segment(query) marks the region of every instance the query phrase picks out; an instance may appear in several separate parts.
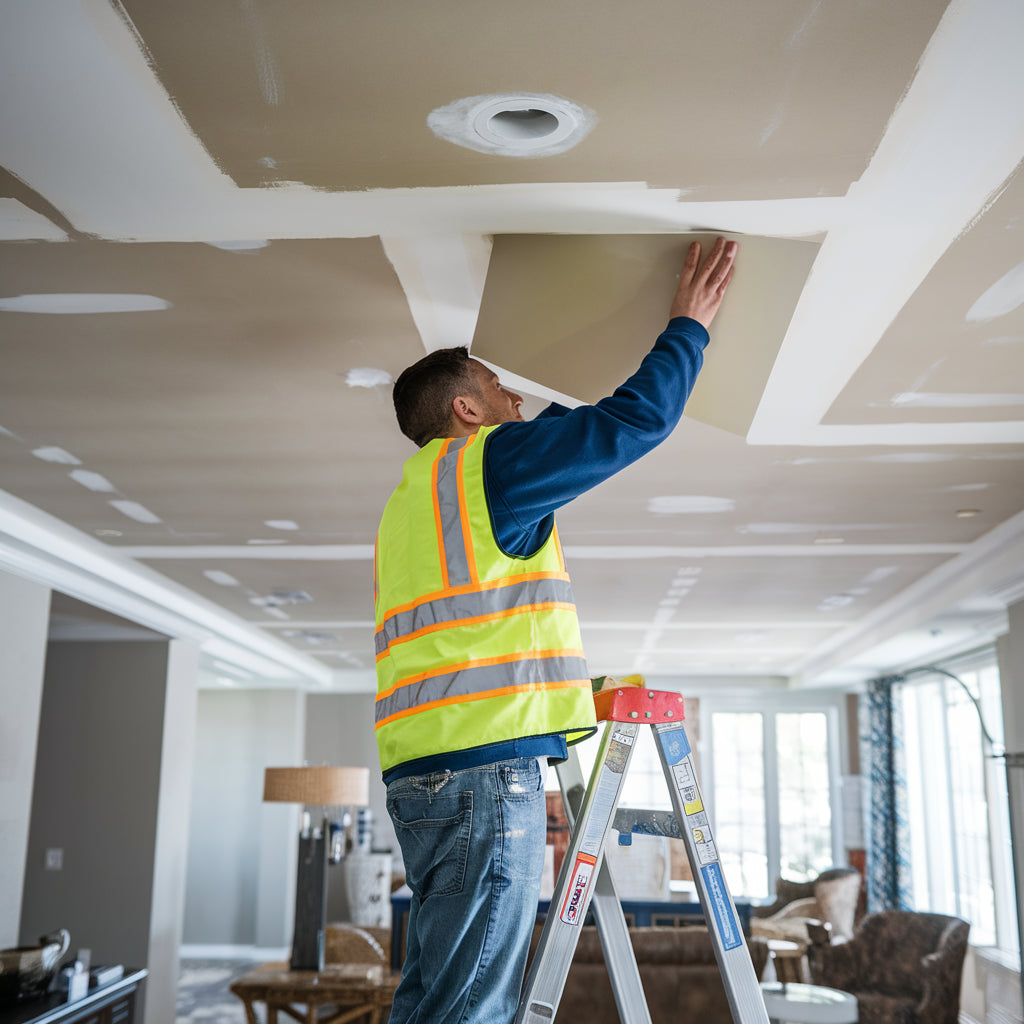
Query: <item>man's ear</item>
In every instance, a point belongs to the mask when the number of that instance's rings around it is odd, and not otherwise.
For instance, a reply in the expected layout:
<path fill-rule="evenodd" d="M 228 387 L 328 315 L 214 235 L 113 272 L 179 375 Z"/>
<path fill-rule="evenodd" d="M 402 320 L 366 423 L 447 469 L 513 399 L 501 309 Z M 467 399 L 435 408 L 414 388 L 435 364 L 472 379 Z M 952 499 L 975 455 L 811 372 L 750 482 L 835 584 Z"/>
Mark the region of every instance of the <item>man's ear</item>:
<path fill-rule="evenodd" d="M 478 427 L 483 424 L 485 416 L 482 406 L 478 400 L 471 395 L 459 395 L 452 400 L 452 412 L 456 423 Z"/>

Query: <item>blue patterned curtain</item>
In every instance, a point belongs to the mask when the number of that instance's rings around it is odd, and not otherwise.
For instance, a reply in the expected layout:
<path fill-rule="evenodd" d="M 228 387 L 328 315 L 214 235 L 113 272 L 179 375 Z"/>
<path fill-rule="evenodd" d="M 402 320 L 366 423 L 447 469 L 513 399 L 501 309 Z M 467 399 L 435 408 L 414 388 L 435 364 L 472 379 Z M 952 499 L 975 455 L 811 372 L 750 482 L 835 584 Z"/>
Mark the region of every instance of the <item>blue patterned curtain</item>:
<path fill-rule="evenodd" d="M 900 689 L 897 678 L 888 677 L 869 681 L 865 700 L 861 706 L 860 728 L 862 771 L 867 771 L 870 787 L 869 831 L 870 839 L 867 852 L 867 910 L 873 912 L 888 909 L 907 909 L 911 907 L 908 815 Z"/>

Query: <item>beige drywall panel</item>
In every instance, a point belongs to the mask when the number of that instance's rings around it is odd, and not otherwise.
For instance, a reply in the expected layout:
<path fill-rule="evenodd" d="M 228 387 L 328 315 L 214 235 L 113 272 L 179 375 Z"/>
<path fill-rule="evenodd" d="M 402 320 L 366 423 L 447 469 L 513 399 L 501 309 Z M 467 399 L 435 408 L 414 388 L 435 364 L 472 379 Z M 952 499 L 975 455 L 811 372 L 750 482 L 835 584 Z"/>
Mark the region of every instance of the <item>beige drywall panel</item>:
<path fill-rule="evenodd" d="M 1024 172 L 1018 172 L 996 200 L 938 261 L 875 348 L 838 397 L 824 422 L 831 423 L 972 422 L 1024 419 Z"/>
<path fill-rule="evenodd" d="M 851 4 L 788 0 L 757 4 L 734 0 L 713 4 L 652 0 L 625 5 L 608 0 L 587 4 L 477 2 L 298 4 L 274 0 L 240 4 L 127 0 L 124 6 L 163 83 L 191 127 L 222 168 L 243 187 L 297 181 L 327 189 L 495 184 L 511 181 L 642 181 L 685 189 L 699 198 L 778 198 L 808 195 L 842 195 L 862 173 L 945 8 L 945 0 L 872 1 Z M 430 111 L 466 97 L 512 91 L 559 95 L 593 110 L 599 121 L 589 136 L 569 153 L 544 159 L 505 158 L 474 152 L 437 139 L 426 126 Z"/>
<path fill-rule="evenodd" d="M 5 295 L 68 293 L 144 294 L 164 300 L 169 308 L 143 312 L 56 314 L 1 312 L 5 368 L 0 383 L 0 461 L 5 489 L 84 531 L 119 530 L 118 543 L 206 543 L 311 537 L 371 543 L 383 501 L 400 476 L 400 463 L 413 450 L 395 426 L 388 379 L 424 353 L 403 292 L 378 239 L 278 241 L 252 252 L 229 252 L 204 244 L 0 244 L 0 269 Z M 133 522 L 109 504 L 114 500 L 139 503 L 162 522 Z M 351 370 L 380 370 L 382 383 L 370 388 L 349 386 Z M 57 447 L 72 455 L 78 464 L 45 462 L 32 452 Z M 69 475 L 80 470 L 101 477 L 111 489 L 97 492 Z M 299 528 L 287 535 L 264 524 L 286 519 Z"/>
<path fill-rule="evenodd" d="M 589 235 L 567 236 L 503 235 L 495 238 L 472 354 L 561 393 L 591 404 L 612 393 L 635 369 L 666 324 L 678 274 L 690 241 L 701 241 L 705 255 L 715 239 L 711 235 Z M 814 242 L 746 237 L 742 241 L 732 284 L 715 322 L 704 365 L 685 414 L 743 436 L 748 430 L 818 247 Z"/>

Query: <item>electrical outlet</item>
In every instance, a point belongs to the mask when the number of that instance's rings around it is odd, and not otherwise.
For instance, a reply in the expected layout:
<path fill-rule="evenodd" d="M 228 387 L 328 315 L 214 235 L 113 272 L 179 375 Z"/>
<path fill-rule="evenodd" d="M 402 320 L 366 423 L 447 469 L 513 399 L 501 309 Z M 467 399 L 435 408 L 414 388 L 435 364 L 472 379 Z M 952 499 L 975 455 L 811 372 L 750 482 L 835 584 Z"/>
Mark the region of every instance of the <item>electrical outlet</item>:
<path fill-rule="evenodd" d="M 63 854 L 64 852 L 62 848 L 48 848 L 45 852 L 45 870 L 62 870 L 63 864 Z"/>

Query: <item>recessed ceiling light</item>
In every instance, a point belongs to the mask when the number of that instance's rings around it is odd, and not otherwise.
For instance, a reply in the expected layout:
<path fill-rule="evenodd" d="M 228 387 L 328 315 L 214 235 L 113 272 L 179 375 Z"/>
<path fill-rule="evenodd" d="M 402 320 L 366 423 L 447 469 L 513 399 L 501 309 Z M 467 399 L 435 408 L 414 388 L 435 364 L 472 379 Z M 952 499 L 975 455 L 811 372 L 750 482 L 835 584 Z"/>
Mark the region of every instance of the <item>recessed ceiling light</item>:
<path fill-rule="evenodd" d="M 71 479 L 90 490 L 96 492 L 104 492 L 109 493 L 117 491 L 115 486 L 101 474 L 86 470 L 75 470 L 68 473 Z"/>
<path fill-rule="evenodd" d="M 254 253 L 268 246 L 268 241 L 264 239 L 254 239 L 250 240 L 235 240 L 213 241 L 205 243 L 211 246 L 225 251 L 244 254 L 249 254 Z"/>
<path fill-rule="evenodd" d="M 215 583 L 224 586 L 239 586 L 239 581 L 228 573 L 220 570 L 207 570 L 202 573 L 206 578 Z"/>
<path fill-rule="evenodd" d="M 480 95 L 461 99 L 431 112 L 427 120 L 428 127 L 440 138 L 469 149 L 493 155 L 516 157 L 542 157 L 560 154 L 578 144 L 591 131 L 597 120 L 595 112 L 554 94 L 520 93 Z"/>
<path fill-rule="evenodd" d="M 101 537 L 119 537 L 123 535 L 123 531 L 112 529 L 97 529 L 94 531 L 96 536 Z"/>
<path fill-rule="evenodd" d="M 980 515 L 982 510 L 978 509 L 960 509 L 955 512 L 956 518 L 971 518 Z"/>
<path fill-rule="evenodd" d="M 108 503 L 127 517 L 137 522 L 147 524 L 158 524 L 162 522 L 161 518 L 137 502 L 125 500 L 113 500 Z"/>
<path fill-rule="evenodd" d="M 376 368 L 359 367 L 348 370 L 346 376 L 346 384 L 350 387 L 357 387 L 371 389 L 380 386 L 388 386 L 393 383 L 391 374 L 384 370 Z"/>
<path fill-rule="evenodd" d="M 43 293 L 0 298 L 0 311 L 39 314 L 94 314 L 128 312 L 155 311 L 168 309 L 172 304 L 156 296 L 141 294 L 92 293 Z"/>
<path fill-rule="evenodd" d="M 35 449 L 31 452 L 34 456 L 44 461 L 53 463 L 69 465 L 81 465 L 81 460 L 65 450 L 59 447 L 53 446 L 47 446 Z"/>
<path fill-rule="evenodd" d="M 264 525 L 270 528 L 286 531 L 294 531 L 299 529 L 298 523 L 290 520 L 270 520 L 264 522 Z"/>
<path fill-rule="evenodd" d="M 845 538 L 834 536 L 827 536 L 814 538 L 813 544 L 828 545 L 841 544 L 845 543 Z"/>

